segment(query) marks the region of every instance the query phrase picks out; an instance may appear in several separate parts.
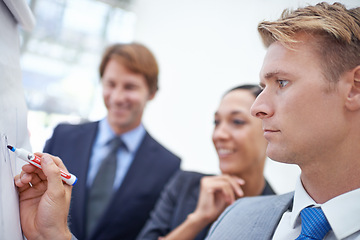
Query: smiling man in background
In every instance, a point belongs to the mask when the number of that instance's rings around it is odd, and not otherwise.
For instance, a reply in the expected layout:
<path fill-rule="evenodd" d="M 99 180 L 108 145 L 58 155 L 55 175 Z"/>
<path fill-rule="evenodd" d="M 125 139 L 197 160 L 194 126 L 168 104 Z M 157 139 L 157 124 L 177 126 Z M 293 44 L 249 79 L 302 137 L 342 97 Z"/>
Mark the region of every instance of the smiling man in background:
<path fill-rule="evenodd" d="M 59 156 L 70 171 L 76 175 L 79 180 L 73 191 L 70 210 L 70 228 L 73 234 L 79 239 L 134 239 L 145 223 L 163 187 L 170 177 L 179 169 L 180 159 L 161 145 L 149 135 L 141 122 L 144 110 L 148 101 L 153 99 L 158 89 L 158 65 L 152 53 L 143 45 L 136 43 L 129 44 L 115 44 L 108 47 L 104 54 L 99 68 L 103 91 L 103 97 L 107 112 L 107 117 L 97 122 L 93 122 L 76 125 L 62 124 L 55 128 L 53 135 L 47 142 L 43 152 Z"/>

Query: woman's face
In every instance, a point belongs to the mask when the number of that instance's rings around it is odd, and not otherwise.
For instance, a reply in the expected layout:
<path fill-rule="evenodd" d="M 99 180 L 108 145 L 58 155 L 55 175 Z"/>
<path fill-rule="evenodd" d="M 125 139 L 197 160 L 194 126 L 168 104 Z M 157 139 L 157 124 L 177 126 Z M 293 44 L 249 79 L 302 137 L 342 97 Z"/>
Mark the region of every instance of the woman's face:
<path fill-rule="evenodd" d="M 247 90 L 240 89 L 238 90 L 233 90 L 224 96 L 215 114 L 215 125 L 212 138 L 215 147 L 220 161 L 220 169 L 222 173 L 240 176 L 256 171 L 263 170 L 264 162 L 266 157 L 265 152 L 266 152 L 267 142 L 263 135 L 262 124 L 260 119 L 253 117 L 250 113 L 250 109 L 255 99 L 255 97 Z"/>

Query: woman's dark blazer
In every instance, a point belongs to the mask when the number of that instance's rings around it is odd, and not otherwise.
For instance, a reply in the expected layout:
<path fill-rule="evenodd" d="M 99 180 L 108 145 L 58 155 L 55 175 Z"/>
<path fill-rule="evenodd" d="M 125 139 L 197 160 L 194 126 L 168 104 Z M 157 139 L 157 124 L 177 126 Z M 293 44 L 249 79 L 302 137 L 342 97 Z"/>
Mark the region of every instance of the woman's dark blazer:
<path fill-rule="evenodd" d="M 162 193 L 160 198 L 151 214 L 151 218 L 147 222 L 137 239 L 140 240 L 157 240 L 159 236 L 164 236 L 181 224 L 187 217 L 191 213 L 195 210 L 199 196 L 200 188 L 200 182 L 201 178 L 207 175 L 201 173 L 184 171 L 179 171 L 169 182 Z M 211 225 L 211 223 L 196 236 L 195 240 L 201 240 L 205 238 Z M 275 193 L 266 180 L 266 185 L 261 195 L 270 195 Z"/>

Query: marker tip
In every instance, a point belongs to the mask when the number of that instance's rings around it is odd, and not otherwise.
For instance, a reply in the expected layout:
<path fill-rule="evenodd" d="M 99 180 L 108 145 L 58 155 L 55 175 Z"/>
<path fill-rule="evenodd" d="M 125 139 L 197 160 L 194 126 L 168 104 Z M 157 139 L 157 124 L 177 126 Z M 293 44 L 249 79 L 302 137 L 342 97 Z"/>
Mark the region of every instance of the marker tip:
<path fill-rule="evenodd" d="M 7 145 L 7 148 L 11 150 L 12 151 L 16 150 L 13 148 L 15 147 L 10 146 L 12 145 Z"/>

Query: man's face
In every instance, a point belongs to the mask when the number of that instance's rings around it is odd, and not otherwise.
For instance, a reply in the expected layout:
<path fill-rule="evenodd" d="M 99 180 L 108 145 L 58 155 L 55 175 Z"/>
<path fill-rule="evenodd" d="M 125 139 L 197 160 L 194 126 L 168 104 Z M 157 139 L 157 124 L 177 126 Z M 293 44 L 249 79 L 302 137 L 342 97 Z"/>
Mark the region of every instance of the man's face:
<path fill-rule="evenodd" d="M 346 136 L 345 126 L 346 122 L 344 115 L 343 100 L 340 96 L 341 92 L 338 87 L 339 83 L 334 87 L 324 78 L 319 62 L 319 58 L 308 43 L 306 36 L 298 39 L 304 42 L 294 44 L 294 50 L 290 50 L 278 42 L 273 43 L 269 48 L 265 57 L 260 74 L 260 82 L 264 89 L 252 106 L 252 115 L 259 117 L 263 120 L 264 135 L 268 142 L 267 155 L 277 161 L 297 164 L 301 166 L 319 157 L 326 158 Z"/>
<path fill-rule="evenodd" d="M 149 89 L 143 75 L 134 73 L 130 71 L 121 64 L 121 62 L 115 59 L 111 59 L 106 66 L 102 79 L 103 91 L 103 97 L 105 105 L 108 111 L 108 120 L 112 128 L 117 134 L 121 134 L 137 127 L 141 122 L 144 109 L 148 100 L 150 100 L 155 96 L 149 93 Z"/>

